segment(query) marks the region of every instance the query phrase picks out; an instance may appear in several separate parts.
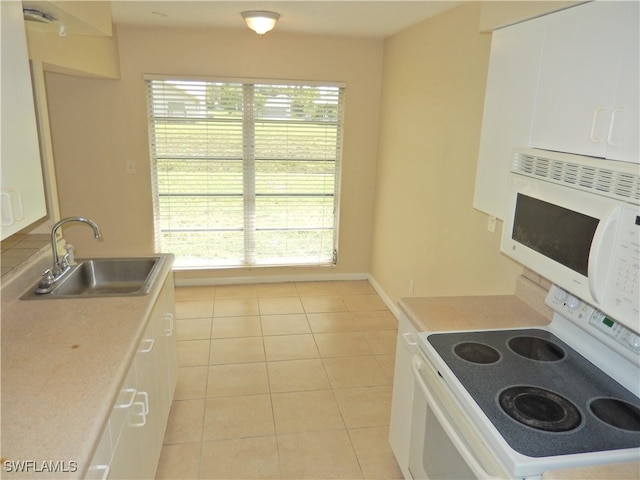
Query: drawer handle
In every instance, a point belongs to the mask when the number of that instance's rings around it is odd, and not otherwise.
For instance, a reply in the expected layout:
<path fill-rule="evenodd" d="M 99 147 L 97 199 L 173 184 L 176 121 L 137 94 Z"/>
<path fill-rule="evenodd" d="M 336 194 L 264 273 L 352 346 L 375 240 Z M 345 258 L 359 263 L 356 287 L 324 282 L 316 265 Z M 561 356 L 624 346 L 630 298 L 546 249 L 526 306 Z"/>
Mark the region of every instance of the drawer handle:
<path fill-rule="evenodd" d="M 135 402 L 134 405 L 141 407 L 141 411 L 137 415 L 141 416 L 141 421 L 136 423 L 132 423 L 131 426 L 136 427 L 142 427 L 146 425 L 147 421 L 147 417 L 149 413 L 149 398 L 147 392 L 142 391 L 137 393 L 137 395 L 143 396 L 143 400 Z"/>
<path fill-rule="evenodd" d="M 24 220 L 24 210 L 22 196 L 22 192 L 18 188 L 14 187 L 8 187 L 7 191 L 12 199 L 11 203 L 13 215 L 16 221 Z"/>
<path fill-rule="evenodd" d="M 145 407 L 144 402 L 135 402 L 134 405 L 139 406 L 141 407 L 141 411 L 136 415 L 138 415 L 143 419 L 139 422 L 129 424 L 131 425 L 129 426 L 136 427 L 142 427 L 146 425 L 147 421 L 147 415 L 145 412 Z"/>
<path fill-rule="evenodd" d="M 149 353 L 153 350 L 155 342 L 155 339 L 151 338 L 152 339 L 146 339 L 141 342 L 141 345 L 145 343 L 149 345 L 147 348 L 142 348 L 137 351 L 140 353 Z"/>
<path fill-rule="evenodd" d="M 101 471 L 103 472 L 101 477 L 100 480 L 105 480 L 108 478 L 110 471 L 110 465 L 104 464 L 99 464 L 101 465 L 96 465 L 91 467 L 90 469 L 96 471 Z"/>
<path fill-rule="evenodd" d="M 124 409 L 129 408 L 133 405 L 137 392 L 138 391 L 134 388 L 128 388 L 121 391 L 125 394 L 130 394 L 130 397 L 127 402 L 115 405 L 114 408 L 120 409 Z"/>
<path fill-rule="evenodd" d="M 175 326 L 174 319 L 174 315 L 171 313 L 165 313 L 164 318 L 167 322 L 167 327 L 165 331 L 165 336 L 169 337 L 173 335 Z"/>
<path fill-rule="evenodd" d="M 144 414 L 147 415 L 149 414 L 149 397 L 148 393 L 144 391 L 141 391 L 137 394 L 143 397 L 144 410 Z"/>
<path fill-rule="evenodd" d="M 2 204 L 1 202 L 2 210 L 2 217 L 1 226 L 9 226 L 15 224 L 15 219 L 13 213 L 13 209 L 11 196 L 6 192 L 1 192 L 0 195 L 2 199 Z"/>
<path fill-rule="evenodd" d="M 417 345 L 417 342 L 413 334 L 409 332 L 407 332 L 402 334 L 402 336 L 407 345 L 412 346 L 412 347 Z"/>

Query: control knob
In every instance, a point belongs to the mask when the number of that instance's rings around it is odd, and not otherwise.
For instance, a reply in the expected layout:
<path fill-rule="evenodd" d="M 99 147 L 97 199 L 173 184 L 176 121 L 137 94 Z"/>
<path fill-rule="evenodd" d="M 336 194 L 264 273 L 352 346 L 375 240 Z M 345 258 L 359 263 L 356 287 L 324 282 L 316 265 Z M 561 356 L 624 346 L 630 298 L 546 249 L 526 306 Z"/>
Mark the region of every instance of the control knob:
<path fill-rule="evenodd" d="M 627 339 L 627 343 L 635 350 L 636 350 L 640 349 L 640 336 L 632 334 Z"/>
<path fill-rule="evenodd" d="M 565 303 L 568 308 L 573 311 L 579 307 L 581 303 L 580 299 L 577 298 L 571 295 L 569 295 Z"/>
<path fill-rule="evenodd" d="M 567 292 L 559 288 L 556 288 L 554 294 L 554 298 L 559 302 L 561 302 L 565 300 L 568 296 Z"/>

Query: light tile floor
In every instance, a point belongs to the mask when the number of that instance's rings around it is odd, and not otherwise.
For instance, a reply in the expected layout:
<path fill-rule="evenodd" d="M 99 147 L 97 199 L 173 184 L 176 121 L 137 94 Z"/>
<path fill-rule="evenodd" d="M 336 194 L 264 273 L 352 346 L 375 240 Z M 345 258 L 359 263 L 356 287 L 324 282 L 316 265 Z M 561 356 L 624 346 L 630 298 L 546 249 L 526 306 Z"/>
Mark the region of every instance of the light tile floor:
<path fill-rule="evenodd" d="M 164 440 L 157 478 L 202 479 L 401 479 L 402 475 L 388 444 L 388 434 L 397 322 L 367 281 L 344 281 L 340 282 L 301 282 L 249 285 L 176 288 L 176 303 L 179 361 L 178 383 Z"/>

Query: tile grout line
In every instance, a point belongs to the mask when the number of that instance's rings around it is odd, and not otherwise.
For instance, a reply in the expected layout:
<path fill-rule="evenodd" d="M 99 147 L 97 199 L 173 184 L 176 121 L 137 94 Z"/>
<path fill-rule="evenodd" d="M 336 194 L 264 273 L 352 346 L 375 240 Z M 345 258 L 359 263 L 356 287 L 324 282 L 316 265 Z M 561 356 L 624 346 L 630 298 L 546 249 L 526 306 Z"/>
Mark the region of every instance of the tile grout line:
<path fill-rule="evenodd" d="M 264 361 L 267 380 L 267 385 L 269 393 L 269 397 L 271 412 L 271 419 L 273 427 L 273 433 L 278 461 L 278 466 L 279 478 L 283 479 L 282 464 L 282 459 L 276 426 L 275 412 L 274 408 L 273 395 L 270 378 L 268 364 L 266 348 L 264 340 L 265 339 L 264 330 L 262 326 L 262 317 L 260 309 L 260 303 L 258 300 L 258 312 L 261 335 L 263 353 L 264 355 Z"/>
<path fill-rule="evenodd" d="M 343 425 L 340 431 L 344 431 L 347 435 L 360 472 L 361 478 L 365 478 L 361 461 L 357 454 L 350 429 L 347 426 L 342 409 L 337 401 L 336 388 L 331 382 L 324 359 L 333 357 L 327 357 L 322 354 L 318 346 L 316 333 L 342 333 L 340 332 L 315 332 L 311 327 L 309 314 L 302 303 L 301 295 L 296 286 L 298 300 L 302 306 L 308 332 L 312 336 L 314 344 L 326 378 Z M 256 300 L 258 307 L 258 313 L 262 351 L 264 358 L 263 362 L 266 370 L 267 385 L 271 406 L 271 419 L 273 426 L 278 458 L 278 466 L 281 480 L 283 477 L 282 460 L 276 425 L 275 412 L 273 400 L 273 391 L 269 372 L 264 330 L 262 324 L 262 314 L 260 310 L 259 295 Z M 198 461 L 198 475 L 202 475 L 202 458 L 205 432 L 204 425 L 209 388 L 209 371 L 211 367 L 209 363 L 213 346 L 213 326 L 215 306 L 215 298 L 214 300 L 209 333 L 206 366 L 206 383 L 204 391 L 205 410 L 202 419 L 202 430 L 200 440 L 200 449 Z M 382 366 L 380 360 L 367 339 L 362 325 L 358 324 L 357 336 L 365 340 L 371 354 L 363 355 L 340 355 L 336 357 L 373 356 L 378 367 L 382 372 L 386 381 L 386 387 L 390 384 L 391 380 Z M 347 293 L 338 292 L 338 296 L 342 299 Z M 352 309 L 348 308 L 344 313 L 354 314 Z M 336 313 L 334 312 L 310 312 L 314 313 Z M 309 295 L 313 296 L 327 296 L 325 295 Z M 280 335 L 294 335 L 284 333 Z M 325 389 L 312 389 L 316 391 Z M 288 361 L 286 358 L 280 361 Z M 279 361 L 274 359 L 273 363 Z M 367 292 L 362 294 L 371 294 Z"/>
<path fill-rule="evenodd" d="M 209 364 L 211 356 L 213 328 L 213 322 L 216 302 L 215 297 L 215 291 L 214 296 L 211 313 L 211 325 L 209 331 L 209 336 L 208 341 L 209 347 L 207 351 L 205 384 L 204 393 L 204 405 L 202 417 L 202 424 L 198 457 L 198 467 L 197 471 L 198 479 L 200 479 L 202 475 L 202 459 L 204 448 L 204 437 L 208 395 L 210 366 Z"/>

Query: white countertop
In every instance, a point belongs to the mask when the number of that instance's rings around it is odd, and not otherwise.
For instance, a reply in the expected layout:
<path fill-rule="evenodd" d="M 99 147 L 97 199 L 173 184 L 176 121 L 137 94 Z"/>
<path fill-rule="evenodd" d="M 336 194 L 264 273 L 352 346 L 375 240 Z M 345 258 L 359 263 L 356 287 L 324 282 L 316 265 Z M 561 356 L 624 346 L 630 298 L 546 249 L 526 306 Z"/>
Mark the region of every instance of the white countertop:
<path fill-rule="evenodd" d="M 437 332 L 442 331 L 532 327 L 547 325 L 550 321 L 552 312 L 543 304 L 545 291 L 522 276 L 518 281 L 517 295 L 490 296 L 402 298 L 399 302 L 400 308 L 419 331 Z M 546 480 L 640 480 L 640 458 L 638 462 L 634 462 L 559 470 L 545 472 L 542 478 Z"/>
<path fill-rule="evenodd" d="M 153 306 L 165 279 L 171 272 L 173 257 L 168 256 L 149 295 L 125 297 L 21 301 L 17 298 L 37 281 L 42 270 L 50 265 L 50 256 L 42 255 L 23 273 L 3 283 L 2 296 L 1 380 L 2 390 L 2 478 L 82 478 L 85 472 L 120 389 L 120 385 L 136 353 Z M 31 462 L 30 471 L 12 472 L 20 461 Z M 41 472 L 55 461 L 64 472 Z"/>

